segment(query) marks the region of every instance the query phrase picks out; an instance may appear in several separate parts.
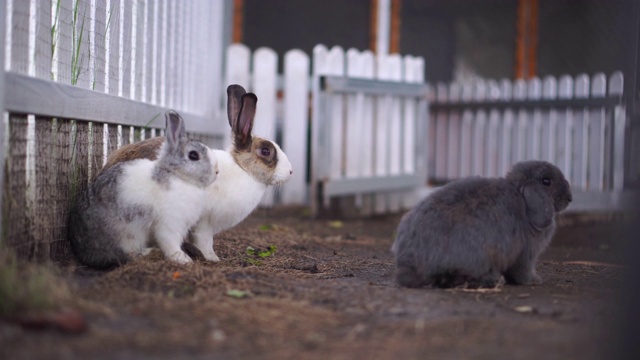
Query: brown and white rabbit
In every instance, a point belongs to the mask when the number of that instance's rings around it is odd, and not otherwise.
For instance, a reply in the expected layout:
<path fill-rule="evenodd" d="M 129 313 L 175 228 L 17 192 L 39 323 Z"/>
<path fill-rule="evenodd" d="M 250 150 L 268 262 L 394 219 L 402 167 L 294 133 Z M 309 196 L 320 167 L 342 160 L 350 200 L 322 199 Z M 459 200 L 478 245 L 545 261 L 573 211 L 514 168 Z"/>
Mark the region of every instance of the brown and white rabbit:
<path fill-rule="evenodd" d="M 240 85 L 230 85 L 227 89 L 228 100 L 227 107 L 228 118 L 232 132 L 233 142 L 229 151 L 213 150 L 217 158 L 220 172 L 216 181 L 207 188 L 205 212 L 191 231 L 192 241 L 208 261 L 220 261 L 215 253 L 213 245 L 215 235 L 236 225 L 248 216 L 257 206 L 269 186 L 282 184 L 288 180 L 293 172 L 291 164 L 285 154 L 275 142 L 251 135 L 257 102 L 256 94 L 246 92 Z M 161 136 L 121 147 L 108 158 L 105 169 L 116 164 L 142 158 L 155 159 L 163 141 Z"/>
<path fill-rule="evenodd" d="M 397 229 L 397 236 L 391 250 L 396 254 L 396 281 L 400 286 L 417 287 L 431 285 L 441 287 L 459 286 L 465 283 L 473 287 L 493 287 L 504 277 L 508 282 L 518 284 L 542 284 L 542 279 L 536 274 L 535 265 L 540 254 L 549 244 L 556 228 L 555 218 L 557 213 L 565 209 L 572 200 L 572 196 L 569 184 L 562 173 L 556 166 L 544 161 L 528 161 L 515 164 L 505 178 L 492 179 L 475 177 L 458 180 L 444 186 L 431 194 L 403 217 Z"/>
<path fill-rule="evenodd" d="M 82 264 L 98 268 L 108 268 L 125 263 L 131 256 L 144 253 L 153 239 L 167 258 L 180 263 L 187 263 L 192 260 L 180 248 L 189 230 L 200 218 L 205 207 L 206 189 L 217 179 L 218 165 L 215 154 L 202 143 L 190 140 L 186 137 L 184 121 L 177 113 L 170 111 L 166 114 L 166 141 L 160 143 L 158 160 L 141 159 L 115 164 L 101 171 L 92 182 L 86 191 L 80 194 L 69 215 L 69 236 L 73 251 Z"/>

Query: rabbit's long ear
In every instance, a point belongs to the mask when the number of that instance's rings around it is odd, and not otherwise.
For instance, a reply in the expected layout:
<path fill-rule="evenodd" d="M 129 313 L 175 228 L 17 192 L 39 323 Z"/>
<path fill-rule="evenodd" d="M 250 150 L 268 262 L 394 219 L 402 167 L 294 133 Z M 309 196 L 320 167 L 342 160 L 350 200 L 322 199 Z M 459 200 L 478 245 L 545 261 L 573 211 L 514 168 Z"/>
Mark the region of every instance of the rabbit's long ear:
<path fill-rule="evenodd" d="M 241 96 L 241 107 L 237 119 L 232 127 L 235 141 L 236 147 L 241 149 L 247 146 L 251 141 L 251 133 L 257 105 L 257 96 L 252 93 L 247 93 Z"/>
<path fill-rule="evenodd" d="M 531 224 L 538 228 L 543 229 L 548 227 L 552 224 L 554 215 L 555 215 L 553 201 L 549 195 L 545 191 L 541 185 L 533 183 L 524 185 L 521 191 L 525 202 L 527 217 Z"/>
<path fill-rule="evenodd" d="M 176 149 L 182 137 L 186 135 L 184 120 L 182 118 L 177 112 L 170 110 L 165 113 L 166 122 L 166 126 L 165 137 L 169 146 L 169 149 L 173 150 Z"/>
<path fill-rule="evenodd" d="M 242 86 L 235 84 L 227 86 L 227 94 L 228 98 L 227 103 L 227 109 L 229 125 L 233 128 L 234 124 L 237 120 L 240 111 L 242 106 L 241 99 L 246 92 Z"/>

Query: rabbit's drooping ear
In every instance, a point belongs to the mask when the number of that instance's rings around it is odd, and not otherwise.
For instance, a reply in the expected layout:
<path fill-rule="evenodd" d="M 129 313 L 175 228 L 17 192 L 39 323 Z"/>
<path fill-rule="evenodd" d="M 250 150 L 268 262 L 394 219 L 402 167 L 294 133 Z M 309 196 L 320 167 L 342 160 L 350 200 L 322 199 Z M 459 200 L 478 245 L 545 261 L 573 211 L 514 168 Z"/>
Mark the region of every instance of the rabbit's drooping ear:
<path fill-rule="evenodd" d="M 249 145 L 251 141 L 251 132 L 256 111 L 257 97 L 254 93 L 247 93 L 242 96 L 241 100 L 242 104 L 236 121 L 233 126 L 233 131 L 235 140 L 235 144 L 237 148 L 241 149 Z"/>
<path fill-rule="evenodd" d="M 165 113 L 166 121 L 166 138 L 170 149 L 176 149 L 179 142 L 180 142 L 181 138 L 185 136 L 185 126 L 184 122 L 182 118 L 177 112 L 170 110 Z"/>
<path fill-rule="evenodd" d="M 235 84 L 227 86 L 227 94 L 228 98 L 227 103 L 227 108 L 229 125 L 233 128 L 234 124 L 237 120 L 240 111 L 242 106 L 241 99 L 246 92 L 242 86 Z"/>
<path fill-rule="evenodd" d="M 555 213 L 553 200 L 539 184 L 525 184 L 522 189 L 522 194 L 525 201 L 526 211 L 527 217 L 531 224 L 540 229 L 544 229 L 548 227 L 552 224 Z"/>

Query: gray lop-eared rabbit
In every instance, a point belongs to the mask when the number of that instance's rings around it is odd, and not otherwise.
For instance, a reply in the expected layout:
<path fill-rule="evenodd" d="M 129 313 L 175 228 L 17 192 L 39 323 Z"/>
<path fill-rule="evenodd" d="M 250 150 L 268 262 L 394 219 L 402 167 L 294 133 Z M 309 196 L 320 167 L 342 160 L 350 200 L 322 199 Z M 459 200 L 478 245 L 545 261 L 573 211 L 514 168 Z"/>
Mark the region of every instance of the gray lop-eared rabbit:
<path fill-rule="evenodd" d="M 207 261 L 220 261 L 214 250 L 214 236 L 219 233 L 236 225 L 244 219 L 256 208 L 269 186 L 282 184 L 288 180 L 292 174 L 292 165 L 277 143 L 251 134 L 257 105 L 257 98 L 255 94 L 246 92 L 241 85 L 230 85 L 227 89 L 228 100 L 227 105 L 228 120 L 231 128 L 233 143 L 229 150 L 212 150 L 218 159 L 220 172 L 216 181 L 207 188 L 205 198 L 206 205 L 201 217 L 191 230 L 188 244 L 193 243 Z M 110 155 L 104 169 L 141 158 L 155 159 L 158 155 L 163 138 L 157 137 L 121 147 Z"/>
<path fill-rule="evenodd" d="M 132 256 L 146 253 L 153 239 L 167 258 L 180 263 L 188 263 L 192 259 L 180 248 L 189 230 L 200 217 L 204 208 L 205 189 L 216 180 L 218 169 L 217 157 L 203 144 L 186 138 L 184 120 L 175 112 L 169 110 L 166 115 L 166 140 L 160 144 L 161 149 L 157 160 L 140 159 L 103 168 L 85 191 L 79 194 L 75 205 L 71 210 L 69 220 L 69 235 L 73 251 L 82 264 L 96 268 L 110 268 L 127 262 Z"/>
<path fill-rule="evenodd" d="M 521 284 L 541 284 L 542 280 L 535 270 L 535 264 L 540 254 L 549 244 L 556 228 L 555 218 L 557 213 L 565 209 L 572 200 L 570 186 L 560 170 L 555 166 L 545 161 L 526 161 L 515 164 L 505 178 L 490 178 L 471 177 L 449 183 L 431 194 L 403 217 L 397 229 L 397 236 L 391 250 L 396 254 L 396 283 L 408 287 L 420 287 L 425 286 L 450 287 L 466 284 L 471 287 L 494 287 L 504 278 L 508 283 Z"/>

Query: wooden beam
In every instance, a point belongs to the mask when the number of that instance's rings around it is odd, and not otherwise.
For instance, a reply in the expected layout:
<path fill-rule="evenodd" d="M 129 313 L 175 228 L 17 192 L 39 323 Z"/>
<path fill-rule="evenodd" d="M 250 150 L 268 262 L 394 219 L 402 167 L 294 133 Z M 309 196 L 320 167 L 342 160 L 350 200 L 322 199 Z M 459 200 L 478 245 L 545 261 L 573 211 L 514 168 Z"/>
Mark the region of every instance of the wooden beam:
<path fill-rule="evenodd" d="M 389 53 L 400 53 L 400 43 L 401 33 L 400 29 L 401 23 L 401 8 L 402 0 L 392 0 L 391 7 L 391 21 L 390 38 Z"/>
<path fill-rule="evenodd" d="M 516 47 L 514 75 L 516 79 L 528 79 L 534 77 L 537 73 L 538 17 L 538 0 L 518 0 L 517 14 L 516 19 Z"/>
<path fill-rule="evenodd" d="M 243 40 L 244 13 L 244 0 L 233 0 L 233 20 L 232 39 L 232 43 L 241 43 Z"/>

